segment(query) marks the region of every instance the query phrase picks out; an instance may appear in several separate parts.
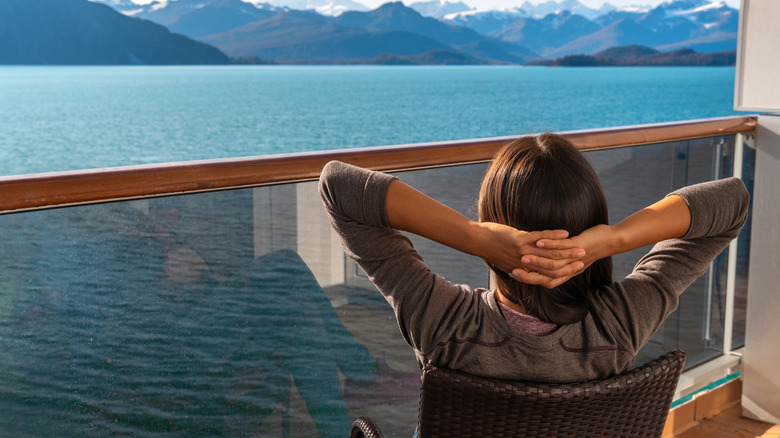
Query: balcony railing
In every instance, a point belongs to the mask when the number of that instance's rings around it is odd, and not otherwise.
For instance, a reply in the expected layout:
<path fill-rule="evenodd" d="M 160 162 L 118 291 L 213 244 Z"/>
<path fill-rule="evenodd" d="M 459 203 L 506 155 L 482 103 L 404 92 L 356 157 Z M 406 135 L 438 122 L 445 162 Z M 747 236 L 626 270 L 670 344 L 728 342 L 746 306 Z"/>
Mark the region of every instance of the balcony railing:
<path fill-rule="evenodd" d="M 0 178 L 0 253 L 0 429 L 16 435 L 150 435 L 173 431 L 191 436 L 261 434 L 271 436 L 345 435 L 349 419 L 366 414 L 380 418 L 388 435 L 411 436 L 416 418 L 418 371 L 411 349 L 403 343 L 390 308 L 346 256 L 322 211 L 314 180 L 325 163 L 333 158 L 391 173 L 472 217 L 480 180 L 491 157 L 509 138 L 132 167 Z M 681 186 L 733 175 L 741 176 L 751 188 L 754 152 L 741 141 L 755 130 L 755 117 L 720 119 L 565 133 L 588 157 L 602 180 L 614 222 Z M 679 307 L 639 356 L 639 362 L 675 347 L 689 352 L 689 367 L 722 357 L 743 343 L 750 225 L 682 297 Z M 413 236 L 415 245 L 432 268 L 454 282 L 485 286 L 488 272 L 480 261 Z M 627 274 L 644 251 L 640 250 L 615 257 L 615 276 Z M 686 378 L 682 395 L 698 383 Z"/>
<path fill-rule="evenodd" d="M 13 177 L 0 177 L 0 212 L 166 195 L 299 181 L 316 178 L 325 163 L 333 158 L 384 171 L 450 165 L 490 160 L 496 151 L 511 137 L 498 138 L 322 152 L 247 158 L 227 159 L 66 172 Z M 756 123 L 755 117 L 728 117 L 695 121 L 569 132 L 565 135 L 583 151 L 682 140 L 754 131 Z"/>

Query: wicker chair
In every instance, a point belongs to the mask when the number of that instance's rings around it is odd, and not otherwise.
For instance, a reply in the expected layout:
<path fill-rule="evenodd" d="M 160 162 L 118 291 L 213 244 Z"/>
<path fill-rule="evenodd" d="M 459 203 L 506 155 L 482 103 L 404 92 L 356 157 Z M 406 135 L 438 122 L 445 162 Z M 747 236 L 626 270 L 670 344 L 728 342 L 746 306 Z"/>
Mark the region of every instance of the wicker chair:
<path fill-rule="evenodd" d="M 456 437 L 660 437 L 686 357 L 684 352 L 675 350 L 637 368 L 607 379 L 582 383 L 562 384 L 550 384 L 488 379 L 427 365 L 423 370 L 418 429 L 418 438 Z M 382 438 L 382 433 L 370 419 L 361 417 L 353 423 L 350 437 Z"/>

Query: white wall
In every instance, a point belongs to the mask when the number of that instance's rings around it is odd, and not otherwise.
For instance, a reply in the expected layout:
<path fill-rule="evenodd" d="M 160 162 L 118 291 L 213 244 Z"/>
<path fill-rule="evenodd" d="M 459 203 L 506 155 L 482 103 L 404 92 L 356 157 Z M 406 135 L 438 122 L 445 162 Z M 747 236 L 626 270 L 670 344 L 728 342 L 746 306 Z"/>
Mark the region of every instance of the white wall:
<path fill-rule="evenodd" d="M 743 365 L 743 393 L 742 397 L 743 415 L 775 424 L 780 423 L 780 191 L 780 116 L 760 116 L 756 137 L 756 161 L 748 293 L 746 323 L 746 335 Z"/>
<path fill-rule="evenodd" d="M 740 13 L 740 30 L 738 40 L 738 50 L 736 74 L 734 106 L 736 110 L 771 112 L 780 112 L 780 80 L 778 80 L 778 71 L 780 71 L 780 58 L 778 50 L 780 46 L 780 1 L 774 0 L 742 0 L 742 5 Z"/>

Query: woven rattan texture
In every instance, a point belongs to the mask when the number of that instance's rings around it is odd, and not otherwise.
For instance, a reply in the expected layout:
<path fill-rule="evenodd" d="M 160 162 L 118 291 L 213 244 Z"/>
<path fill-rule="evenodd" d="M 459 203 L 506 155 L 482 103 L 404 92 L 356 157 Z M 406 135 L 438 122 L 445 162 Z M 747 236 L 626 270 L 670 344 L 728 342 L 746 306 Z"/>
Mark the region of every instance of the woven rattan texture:
<path fill-rule="evenodd" d="M 459 437 L 660 437 L 685 359 L 685 353 L 677 349 L 635 369 L 605 380 L 571 384 L 546 384 L 492 380 L 429 366 L 423 370 L 423 386 L 420 404 L 419 438 Z"/>
<path fill-rule="evenodd" d="M 350 434 L 350 438 L 383 438 L 383 435 L 377 426 L 369 418 L 365 417 L 360 417 L 353 422 Z"/>

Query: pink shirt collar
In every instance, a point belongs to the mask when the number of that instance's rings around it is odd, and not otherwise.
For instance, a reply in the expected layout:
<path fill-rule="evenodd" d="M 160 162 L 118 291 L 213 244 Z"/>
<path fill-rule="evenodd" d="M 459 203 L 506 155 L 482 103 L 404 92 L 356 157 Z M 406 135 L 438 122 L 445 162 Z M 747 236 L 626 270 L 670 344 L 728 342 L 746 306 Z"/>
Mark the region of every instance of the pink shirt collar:
<path fill-rule="evenodd" d="M 557 329 L 558 325 L 542 321 L 539 319 L 534 317 L 517 311 L 499 302 L 500 307 L 506 321 L 514 328 L 522 332 L 536 336 L 541 336 L 549 334 Z"/>

